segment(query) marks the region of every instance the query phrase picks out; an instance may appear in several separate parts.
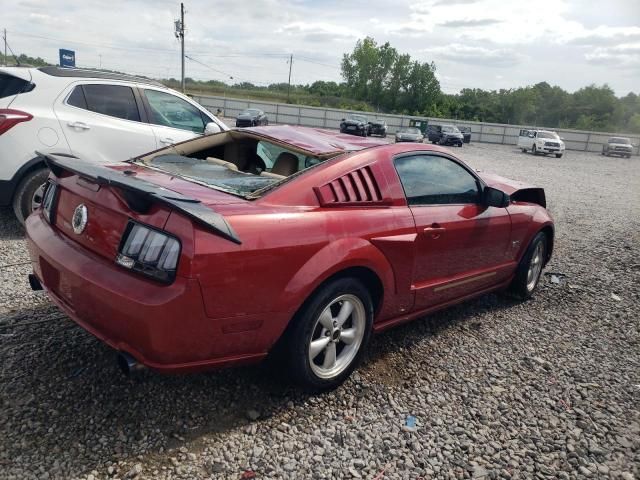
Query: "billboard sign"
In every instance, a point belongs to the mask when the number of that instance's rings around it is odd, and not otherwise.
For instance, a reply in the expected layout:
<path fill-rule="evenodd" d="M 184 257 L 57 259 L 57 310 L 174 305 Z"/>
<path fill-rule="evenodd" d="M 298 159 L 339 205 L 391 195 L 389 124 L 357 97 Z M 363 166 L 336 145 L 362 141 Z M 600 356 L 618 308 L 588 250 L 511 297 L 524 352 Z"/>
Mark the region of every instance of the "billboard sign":
<path fill-rule="evenodd" d="M 59 65 L 64 68 L 75 68 L 75 52 L 70 50 L 63 49 L 59 49 Z"/>

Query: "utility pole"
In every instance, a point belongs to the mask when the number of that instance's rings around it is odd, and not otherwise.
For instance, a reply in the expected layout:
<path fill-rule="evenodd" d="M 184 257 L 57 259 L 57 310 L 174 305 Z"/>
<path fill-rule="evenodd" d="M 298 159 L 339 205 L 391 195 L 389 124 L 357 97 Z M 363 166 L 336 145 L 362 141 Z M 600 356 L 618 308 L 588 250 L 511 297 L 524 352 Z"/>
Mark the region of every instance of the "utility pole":
<path fill-rule="evenodd" d="M 99 60 L 100 58 L 99 65 L 100 70 L 102 67 L 102 54 L 99 54 Z"/>
<path fill-rule="evenodd" d="M 292 64 L 293 60 L 293 56 L 291 53 L 289 63 L 289 73 L 288 86 L 287 99 L 287 103 L 290 103 L 290 98 L 291 80 Z"/>
<path fill-rule="evenodd" d="M 7 53 L 7 32 L 5 27 L 4 32 L 4 65 L 7 66 L 8 66 Z"/>
<path fill-rule="evenodd" d="M 175 37 L 181 40 L 181 84 L 182 92 L 185 93 L 185 60 L 184 39 L 185 31 L 184 16 L 185 12 L 183 3 L 181 3 L 181 15 L 180 20 L 175 21 Z"/>
<path fill-rule="evenodd" d="M 185 4 L 181 3 L 181 19 L 180 23 L 181 29 L 181 78 L 182 92 L 185 93 L 185 61 L 184 38 L 185 27 L 184 20 L 184 5 Z"/>

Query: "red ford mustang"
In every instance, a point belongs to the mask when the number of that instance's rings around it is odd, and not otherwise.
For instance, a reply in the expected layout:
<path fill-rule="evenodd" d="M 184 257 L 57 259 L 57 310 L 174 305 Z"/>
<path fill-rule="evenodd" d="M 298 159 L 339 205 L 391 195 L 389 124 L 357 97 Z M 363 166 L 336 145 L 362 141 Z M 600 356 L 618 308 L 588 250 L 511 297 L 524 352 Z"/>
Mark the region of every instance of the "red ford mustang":
<path fill-rule="evenodd" d="M 123 163 L 105 166 L 63 155 L 46 156 L 52 172 L 41 208 L 25 223 L 34 273 L 30 278 L 32 288 L 45 288 L 52 300 L 83 327 L 118 351 L 120 365 L 127 370 L 142 365 L 164 372 L 191 371 L 260 361 L 274 349 L 282 354 L 294 379 L 315 390 L 331 388 L 343 381 L 356 366 L 372 333 L 417 318 L 433 311 L 493 290 L 508 289 L 521 298 L 531 297 L 552 251 L 554 230 L 542 189 L 474 171 L 442 147 L 418 144 L 389 144 L 315 129 L 280 126 L 222 132 L 181 143 Z"/>

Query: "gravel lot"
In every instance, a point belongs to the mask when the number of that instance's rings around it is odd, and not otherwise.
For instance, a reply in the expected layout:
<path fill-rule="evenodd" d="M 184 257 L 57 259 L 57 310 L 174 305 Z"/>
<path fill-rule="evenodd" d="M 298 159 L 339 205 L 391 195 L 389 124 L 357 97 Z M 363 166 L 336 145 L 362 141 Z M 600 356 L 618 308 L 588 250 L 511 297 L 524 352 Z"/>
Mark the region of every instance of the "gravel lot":
<path fill-rule="evenodd" d="M 43 295 L 30 292 L 25 279 L 29 269 L 22 233 L 9 210 L 0 210 L 0 355 L 0 478 L 217 478 L 366 478 L 370 479 L 467 478 L 640 478 L 640 233 L 640 161 L 569 152 L 564 159 L 532 157 L 507 146 L 473 144 L 454 151 L 475 167 L 545 186 L 549 205 L 557 223 L 556 249 L 537 296 L 523 304 L 500 295 L 489 295 L 375 337 L 363 366 L 342 388 L 314 398 L 294 390 L 265 366 L 186 376 L 164 376 L 149 372 L 128 380 L 117 371 L 114 353 L 59 312 Z M 402 430 L 407 414 L 417 417 L 417 431 Z"/>

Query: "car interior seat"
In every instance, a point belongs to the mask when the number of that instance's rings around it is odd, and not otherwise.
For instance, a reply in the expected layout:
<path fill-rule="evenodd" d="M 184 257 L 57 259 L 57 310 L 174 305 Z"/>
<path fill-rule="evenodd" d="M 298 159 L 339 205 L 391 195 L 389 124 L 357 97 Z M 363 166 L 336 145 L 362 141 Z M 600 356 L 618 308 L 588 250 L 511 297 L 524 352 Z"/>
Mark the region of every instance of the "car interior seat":
<path fill-rule="evenodd" d="M 298 157 L 292 153 L 286 152 L 281 152 L 275 161 L 270 173 L 283 176 L 289 176 L 297 172 L 298 168 Z"/>

